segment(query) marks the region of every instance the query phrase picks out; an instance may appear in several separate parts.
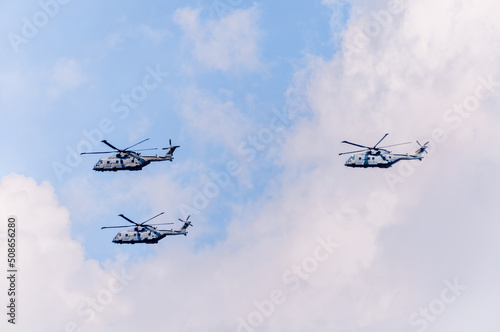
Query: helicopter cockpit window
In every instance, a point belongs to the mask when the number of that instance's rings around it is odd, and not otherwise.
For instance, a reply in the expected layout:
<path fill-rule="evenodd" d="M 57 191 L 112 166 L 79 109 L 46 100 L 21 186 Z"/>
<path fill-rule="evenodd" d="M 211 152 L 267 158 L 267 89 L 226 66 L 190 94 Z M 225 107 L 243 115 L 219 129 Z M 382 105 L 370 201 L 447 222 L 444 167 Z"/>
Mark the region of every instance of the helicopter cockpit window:
<path fill-rule="evenodd" d="M 354 162 L 355 158 L 353 154 L 348 160 L 350 162 Z"/>

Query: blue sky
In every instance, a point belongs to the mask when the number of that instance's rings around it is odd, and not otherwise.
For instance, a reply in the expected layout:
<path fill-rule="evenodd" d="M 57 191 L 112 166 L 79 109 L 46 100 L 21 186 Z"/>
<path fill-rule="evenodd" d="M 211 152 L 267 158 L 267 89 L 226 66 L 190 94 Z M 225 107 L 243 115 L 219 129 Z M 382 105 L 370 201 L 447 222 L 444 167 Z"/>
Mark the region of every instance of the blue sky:
<path fill-rule="evenodd" d="M 497 129 L 500 78 L 497 1 L 393 1 L 338 0 L 273 2 L 237 0 L 148 2 L 122 1 L 94 2 L 44 0 L 0 3 L 0 132 L 4 157 L 0 167 L 0 218 L 17 215 L 23 278 L 20 282 L 19 330 L 86 331 L 156 329 L 156 321 L 129 319 L 139 317 L 163 317 L 171 331 L 435 331 L 498 331 L 498 252 L 498 157 L 490 148 L 500 137 Z M 342 139 L 370 146 L 387 133 L 386 144 L 413 141 L 412 145 L 394 147 L 394 152 L 414 152 L 419 142 L 430 141 L 429 153 L 421 163 L 401 163 L 387 170 L 361 170 L 344 168 Z M 123 148 L 150 137 L 140 148 L 180 145 L 173 162 L 153 163 L 139 172 L 98 173 L 91 169 L 100 156 L 79 156 L 79 150 L 108 151 L 101 138 Z M 101 226 L 122 224 L 121 213 L 138 223 L 164 211 L 158 222 L 173 222 L 190 214 L 194 225 L 187 237 L 166 238 L 156 245 L 118 245 L 111 243 L 115 230 L 100 230 Z M 0 252 L 5 252 L 5 230 L 0 228 Z M 39 22 L 37 31 L 29 30 L 34 21 Z M 51 308 L 50 316 L 40 307 Z"/>
<path fill-rule="evenodd" d="M 19 51 L 15 53 L 8 39 L 3 39 L 3 73 L 17 75 L 21 85 L 31 87 L 28 91 L 18 91 L 11 97 L 6 96 L 4 108 L 5 116 L 4 127 L 6 134 L 16 134 L 17 144 L 6 148 L 19 160 L 20 172 L 41 180 L 55 182 L 56 178 L 51 170 L 53 161 L 63 161 L 66 155 L 66 147 L 76 148 L 84 132 L 96 129 L 103 118 L 109 118 L 113 123 L 114 130 L 106 138 L 118 145 L 127 145 L 146 137 L 151 137 L 153 146 L 164 146 L 169 138 L 181 138 L 186 155 L 210 162 L 208 155 L 213 153 L 214 143 L 200 140 L 189 131 L 190 123 L 184 123 L 179 110 L 184 102 L 182 95 L 193 88 L 222 103 L 232 103 L 239 112 L 253 122 L 266 121 L 270 107 L 282 108 L 286 103 L 285 94 L 295 69 L 308 53 L 331 56 L 336 45 L 329 41 L 329 10 L 317 2 L 313 6 L 298 1 L 297 7 L 277 5 L 247 3 L 243 1 L 235 10 L 253 8 L 258 22 L 256 29 L 258 45 L 254 55 L 259 63 L 260 69 L 218 70 L 197 62 L 192 49 L 180 26 L 173 21 L 174 11 L 181 6 L 173 1 L 167 5 L 154 3 L 137 9 L 133 2 L 109 4 L 92 14 L 92 24 L 88 24 L 89 15 L 82 13 L 92 13 L 95 5 L 72 2 L 60 8 L 60 12 L 27 43 L 19 45 Z M 112 103 L 138 85 L 148 72 L 147 67 L 169 75 L 124 119 L 120 119 L 123 113 L 114 113 Z M 199 10 L 199 23 L 203 26 L 214 23 L 218 19 L 212 8 L 194 3 L 189 8 Z M 13 9 L 11 16 L 29 17 L 31 13 L 36 13 L 41 9 L 36 2 Z M 21 31 L 22 20 L 9 22 L 8 31 L 16 33 Z M 71 175 L 82 174 L 83 165 L 74 170 Z M 57 70 L 66 77 L 55 77 Z M 225 154 L 218 146 L 218 153 Z M 53 89 L 52 98 L 47 98 Z"/>
<path fill-rule="evenodd" d="M 106 146 L 94 143 L 103 138 L 122 148 L 145 138 L 151 139 L 140 147 L 167 147 L 169 138 L 182 147 L 176 152 L 175 181 L 185 187 L 196 186 L 207 169 L 224 169 L 226 163 L 238 156 L 227 143 L 216 139 L 217 133 L 204 134 L 201 128 L 210 126 L 217 119 L 197 118 L 197 112 L 188 118 L 182 116 L 182 107 L 195 107 L 202 113 L 205 106 L 197 103 L 196 99 L 207 99 L 216 104 L 225 104 L 250 130 L 265 125 L 273 115 L 272 108 L 283 110 L 286 106 L 286 93 L 296 68 L 301 65 L 308 54 L 331 57 L 338 46 L 330 37 L 330 10 L 318 1 L 309 3 L 299 1 L 290 4 L 242 2 L 220 7 L 220 3 L 204 4 L 173 1 L 166 4 L 155 2 L 139 6 L 134 2 L 118 2 L 102 4 L 72 2 L 60 6 L 55 16 L 26 43 L 16 44 L 4 39 L 3 72 L 19 75 L 20 87 L 29 86 L 28 91 L 16 91 L 12 97 L 7 96 L 3 106 L 5 114 L 2 131 L 6 137 L 16 137 L 15 144 L 8 145 L 6 152 L 17 160 L 15 169 L 4 167 L 3 173 L 16 172 L 52 184 L 65 205 L 73 200 L 67 188 L 72 179 L 90 178 L 103 199 L 116 194 L 104 189 L 108 180 L 118 177 L 124 181 L 172 171 L 170 163 L 154 164 L 141 173 L 115 174 L 92 174 L 92 166 L 97 160 L 97 156 L 86 156 L 66 173 L 63 169 L 57 176 L 54 162 L 67 165 L 66 158 L 80 147 L 91 143 L 94 151 L 108 150 Z M 198 35 L 190 37 L 175 18 L 178 8 L 188 8 L 196 13 L 200 31 L 206 31 L 233 12 L 250 10 L 255 48 L 249 56 L 255 65 L 248 67 L 243 63 L 214 64 L 199 62 L 192 45 L 192 38 L 205 38 Z M 264 193 L 269 182 L 280 170 L 263 151 L 246 169 L 253 186 L 242 190 L 235 186 L 223 191 L 203 214 L 216 231 L 214 235 L 199 239 L 200 243 L 211 243 L 224 235 L 224 226 L 230 218 L 233 203 L 252 199 Z M 92 258 L 107 258 L 106 250 L 101 250 L 101 242 L 113 235 L 97 231 L 99 225 L 120 222 L 115 216 L 119 213 L 135 214 L 138 219 L 157 212 L 146 202 L 135 203 L 122 200 L 102 215 L 93 215 L 90 222 L 88 215 L 72 214 L 74 235 L 93 239 L 86 252 Z M 122 95 L 130 95 L 152 71 L 158 73 L 160 81 L 151 80 L 154 88 L 131 107 L 122 100 Z M 11 17 L 32 17 L 42 9 L 36 1 L 12 9 Z M 10 20 L 5 28 L 22 36 L 22 20 Z M 99 132 L 102 119 L 110 120 L 110 133 Z M 186 217 L 170 210 L 169 218 Z M 185 170 L 182 164 L 196 164 Z M 119 189 L 134 191 L 132 186 Z M 85 210 L 92 210 L 93 206 L 85 206 Z M 189 100 L 196 104 L 187 106 Z"/>

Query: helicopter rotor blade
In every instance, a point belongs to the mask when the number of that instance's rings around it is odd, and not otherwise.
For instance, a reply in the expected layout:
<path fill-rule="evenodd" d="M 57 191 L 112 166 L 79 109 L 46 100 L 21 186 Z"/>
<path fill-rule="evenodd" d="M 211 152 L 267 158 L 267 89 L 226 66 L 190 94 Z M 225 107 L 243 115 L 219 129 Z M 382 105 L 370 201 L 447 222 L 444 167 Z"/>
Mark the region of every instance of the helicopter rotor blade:
<path fill-rule="evenodd" d="M 341 153 L 339 153 L 339 155 L 350 154 L 360 152 L 371 150 L 372 149 L 367 148 L 367 149 L 360 150 L 347 152 Z"/>
<path fill-rule="evenodd" d="M 158 223 L 152 224 L 142 225 L 145 226 L 151 226 L 164 225 L 175 224 L 170 222 L 168 223 Z"/>
<path fill-rule="evenodd" d="M 146 149 L 140 149 L 132 151 L 125 150 L 127 151 L 125 152 L 130 152 L 145 151 L 154 150 L 158 150 L 158 148 L 148 148 Z"/>
<path fill-rule="evenodd" d="M 343 143 L 353 145 L 359 147 L 361 147 L 367 149 L 372 149 L 369 147 L 365 146 L 354 143 L 347 141 L 343 141 L 340 143 Z"/>
<path fill-rule="evenodd" d="M 81 155 L 90 154 L 106 154 L 113 153 L 116 151 L 106 151 L 102 152 L 84 152 L 80 153 Z"/>
<path fill-rule="evenodd" d="M 187 220 L 183 220 L 179 218 L 177 219 L 185 224 L 190 225 L 188 226 L 194 227 L 192 223 L 189 221 L 190 215 L 187 215 L 189 216 L 185 219 Z"/>
<path fill-rule="evenodd" d="M 101 227 L 101 229 L 116 228 L 127 228 L 131 226 L 125 225 L 123 226 L 107 226 Z"/>
<path fill-rule="evenodd" d="M 105 140 L 100 141 L 113 149 L 118 150 L 116 151 L 121 151 L 121 150 L 117 148 Z"/>
<path fill-rule="evenodd" d="M 122 214 L 118 215 L 123 218 L 129 222 L 134 224 L 138 226 L 139 226 L 139 224 L 131 220 Z"/>
<path fill-rule="evenodd" d="M 169 147 L 162 148 L 162 150 L 167 150 L 171 149 L 171 153 L 174 153 L 172 152 L 176 150 L 175 149 L 179 148 L 181 146 L 172 146 L 172 141 L 173 140 L 169 139 Z"/>
<path fill-rule="evenodd" d="M 419 144 L 421 143 L 417 140 L 416 141 L 419 146 L 425 146 L 431 141 L 428 141 L 422 145 L 423 144 Z"/>
<path fill-rule="evenodd" d="M 427 154 L 428 154 L 427 149 L 426 151 L 427 145 L 430 141 L 427 141 L 422 147 L 424 152 Z"/>
<path fill-rule="evenodd" d="M 180 147 L 181 146 L 169 146 L 171 147 L 162 148 L 162 150 L 166 150 L 173 149 L 174 150 Z"/>
<path fill-rule="evenodd" d="M 428 143 L 431 141 L 427 141 L 424 145 L 423 147 L 426 148 Z M 428 154 L 427 150 L 424 149 L 424 151 L 427 155 Z"/>
<path fill-rule="evenodd" d="M 376 149 L 380 149 L 390 147 L 402 145 L 409 144 L 412 142 L 404 142 L 406 143 L 392 144 L 394 145 L 383 146 Z"/>
<path fill-rule="evenodd" d="M 376 143 L 374 147 L 373 145 L 373 149 L 376 149 L 377 147 L 377 145 L 379 145 L 385 138 L 388 134 L 387 132 L 378 142 L 377 144 Z"/>
<path fill-rule="evenodd" d="M 122 152 L 136 152 L 134 151 L 128 151 L 128 149 L 141 143 L 149 139 L 149 138 L 145 140 L 144 140 L 129 147 L 125 149 L 119 149 L 114 146 L 107 141 L 105 140 L 100 141 L 105 144 L 111 148 L 117 151 Z M 98 152 L 84 152 L 80 153 L 81 155 L 88 154 L 104 154 L 113 153 L 116 151 L 102 151 Z M 138 151 L 157 150 L 157 148 L 147 148 L 149 149 L 145 149 L 135 150 Z"/>
<path fill-rule="evenodd" d="M 126 151 L 131 148 L 144 142 L 150 139 L 148 138 L 146 139 L 145 139 L 135 144 L 124 149 L 124 151 Z"/>
<path fill-rule="evenodd" d="M 428 153 L 426 149 L 427 149 L 427 144 L 431 141 L 428 141 L 424 144 L 422 145 L 418 140 L 416 141 L 417 143 L 420 147 L 416 152 L 416 153 L 420 153 L 425 152 L 427 155 Z"/>
<path fill-rule="evenodd" d="M 149 219 L 145 221 L 140 224 L 141 226 L 145 224 L 147 222 L 165 213 L 163 212 L 162 212 L 158 214 L 153 217 L 152 217 Z"/>

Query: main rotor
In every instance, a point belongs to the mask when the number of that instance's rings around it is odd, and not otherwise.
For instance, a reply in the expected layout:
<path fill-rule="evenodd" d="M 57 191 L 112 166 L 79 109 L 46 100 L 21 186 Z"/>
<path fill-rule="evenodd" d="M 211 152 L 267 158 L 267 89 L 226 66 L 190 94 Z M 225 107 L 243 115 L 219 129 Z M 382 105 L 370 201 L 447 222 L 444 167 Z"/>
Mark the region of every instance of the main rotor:
<path fill-rule="evenodd" d="M 362 152 L 369 151 L 370 154 L 375 155 L 380 154 L 382 150 L 383 151 L 388 151 L 384 149 L 386 148 L 401 145 L 408 144 L 412 142 L 408 142 L 390 145 L 379 147 L 377 146 L 388 136 L 388 132 L 372 147 L 370 147 L 354 143 L 347 141 L 342 141 L 341 143 L 349 144 L 355 146 L 364 148 L 361 150 L 351 151 L 349 152 L 339 153 L 339 155 L 350 154 Z"/>
<path fill-rule="evenodd" d="M 164 211 L 153 217 L 141 223 L 138 223 L 133 221 L 122 214 L 118 215 L 121 217 L 131 223 L 135 225 L 136 225 L 136 229 L 141 229 L 141 227 L 149 230 L 153 230 L 155 229 L 151 226 L 174 224 L 172 223 L 164 223 L 150 224 L 146 224 L 146 223 L 159 216 L 163 214 L 164 214 Z M 130 227 L 130 225 L 123 225 L 119 226 L 107 226 L 101 227 L 101 229 L 116 228 L 123 228 Z"/>
<path fill-rule="evenodd" d="M 136 150 L 132 151 L 131 148 L 136 146 L 150 139 L 148 138 L 143 140 L 124 149 L 120 149 L 114 146 L 105 140 L 100 141 L 105 144 L 111 148 L 115 150 L 115 151 L 111 151 L 91 152 L 82 152 L 81 155 L 86 154 L 103 154 L 114 153 L 116 150 L 120 155 L 121 154 L 127 155 L 132 154 L 134 154 L 139 151 L 157 150 L 157 148 L 152 148 Z"/>

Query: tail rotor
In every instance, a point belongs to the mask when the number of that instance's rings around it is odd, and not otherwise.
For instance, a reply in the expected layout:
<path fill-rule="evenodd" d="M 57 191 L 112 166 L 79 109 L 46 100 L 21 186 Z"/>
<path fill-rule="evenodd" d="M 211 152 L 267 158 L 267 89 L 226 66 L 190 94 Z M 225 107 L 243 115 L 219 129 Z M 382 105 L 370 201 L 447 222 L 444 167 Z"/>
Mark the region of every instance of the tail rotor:
<path fill-rule="evenodd" d="M 178 220 L 189 226 L 193 227 L 192 223 L 189 221 L 190 215 L 187 215 L 189 216 L 185 219 L 187 220 L 183 220 L 179 218 Z"/>
<path fill-rule="evenodd" d="M 418 150 L 415 151 L 416 154 L 420 156 L 425 152 L 427 154 L 429 153 L 426 151 L 428 143 L 430 142 L 428 141 L 424 144 L 423 145 L 419 143 L 418 139 L 417 141 L 416 141 L 419 146 L 420 146 Z"/>
<path fill-rule="evenodd" d="M 169 156 L 173 158 L 173 154 L 176 149 L 180 147 L 181 146 L 172 146 L 171 139 L 169 139 L 169 147 L 163 148 L 163 150 L 168 150 L 165 155 L 165 156 Z M 170 161 L 172 161 L 171 159 Z"/>
<path fill-rule="evenodd" d="M 189 221 L 190 215 L 187 215 L 189 216 L 185 219 L 187 220 L 183 220 L 179 218 L 178 220 L 184 223 L 180 230 L 184 232 L 184 235 L 187 235 L 186 229 L 190 226 L 193 227 L 193 224 Z"/>

